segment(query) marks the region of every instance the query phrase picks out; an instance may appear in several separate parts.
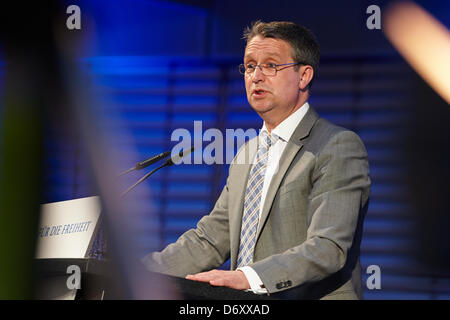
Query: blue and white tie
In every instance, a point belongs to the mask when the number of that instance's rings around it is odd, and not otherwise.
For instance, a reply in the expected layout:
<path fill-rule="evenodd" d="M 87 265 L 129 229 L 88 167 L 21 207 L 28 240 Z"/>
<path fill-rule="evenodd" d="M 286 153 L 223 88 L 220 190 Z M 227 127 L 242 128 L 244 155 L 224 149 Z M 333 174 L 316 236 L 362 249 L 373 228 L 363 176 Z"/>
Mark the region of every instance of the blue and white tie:
<path fill-rule="evenodd" d="M 253 255 L 259 218 L 262 192 L 268 157 L 270 147 L 275 142 L 277 137 L 274 135 L 270 136 L 266 131 L 261 131 L 259 138 L 259 143 L 256 158 L 256 162 L 253 166 L 250 172 L 244 199 L 244 209 L 241 227 L 240 244 L 237 262 L 237 267 L 242 267 L 247 265 L 253 261 Z"/>

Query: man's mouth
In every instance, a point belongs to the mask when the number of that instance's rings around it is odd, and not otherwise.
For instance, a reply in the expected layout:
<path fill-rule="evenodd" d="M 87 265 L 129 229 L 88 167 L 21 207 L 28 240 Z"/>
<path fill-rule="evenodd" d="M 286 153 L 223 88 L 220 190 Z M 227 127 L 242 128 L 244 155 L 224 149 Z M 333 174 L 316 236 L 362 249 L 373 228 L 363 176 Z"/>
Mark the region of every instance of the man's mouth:
<path fill-rule="evenodd" d="M 258 98 L 260 97 L 264 97 L 266 95 L 267 91 L 262 89 L 256 89 L 252 91 L 252 95 Z"/>

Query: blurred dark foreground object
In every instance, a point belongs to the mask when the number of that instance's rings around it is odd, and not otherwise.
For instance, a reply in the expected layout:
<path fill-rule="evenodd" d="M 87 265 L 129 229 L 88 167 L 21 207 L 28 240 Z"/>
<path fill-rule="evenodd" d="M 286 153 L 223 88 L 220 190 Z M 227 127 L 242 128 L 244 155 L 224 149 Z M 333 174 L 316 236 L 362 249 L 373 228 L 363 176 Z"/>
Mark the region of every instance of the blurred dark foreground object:
<path fill-rule="evenodd" d="M 414 80 L 411 92 L 410 117 L 408 132 L 405 143 L 405 151 L 404 155 L 407 160 L 407 178 L 410 195 L 411 203 L 416 219 L 416 257 L 425 270 L 424 271 L 432 276 L 450 276 L 450 212 L 449 208 L 450 182 L 450 106 L 420 78 L 416 76 Z"/>
<path fill-rule="evenodd" d="M 32 297 L 32 269 L 37 226 L 41 201 L 42 183 L 44 175 L 43 168 L 43 131 L 45 114 L 52 110 L 57 110 L 59 86 L 55 45 L 53 37 L 53 18 L 58 6 L 55 0 L 36 3 L 28 3 L 24 11 L 24 4 L 16 2 L 4 4 L 0 16 L 0 43 L 5 72 L 3 81 L 2 109 L 0 139 L 0 224 L 2 228 L 0 235 L 0 299 L 28 299 Z"/>
<path fill-rule="evenodd" d="M 450 175 L 450 32 L 445 25 L 424 9 L 411 1 L 395 1 L 386 8 L 383 21 L 383 31 L 393 45 L 413 69 L 409 90 L 409 95 L 405 101 L 408 105 L 406 134 L 403 146 L 402 163 L 406 163 L 407 175 L 407 185 L 411 207 L 415 217 L 415 227 L 414 239 L 416 244 L 412 250 L 425 273 L 435 277 L 450 277 L 450 217 L 448 203 Z"/>

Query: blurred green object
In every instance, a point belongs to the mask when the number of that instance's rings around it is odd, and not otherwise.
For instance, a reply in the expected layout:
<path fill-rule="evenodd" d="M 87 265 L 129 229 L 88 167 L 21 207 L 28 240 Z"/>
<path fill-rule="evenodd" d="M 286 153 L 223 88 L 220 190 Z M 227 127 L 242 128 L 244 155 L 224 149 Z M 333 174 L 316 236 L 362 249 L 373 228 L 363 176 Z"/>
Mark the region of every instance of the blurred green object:
<path fill-rule="evenodd" d="M 58 2 L 52 0 L 44 3 L 31 3 L 27 10 L 23 10 L 23 4 L 18 2 L 8 2 L 7 7 L 2 11 L 0 19 L 0 39 L 2 67 L 1 105 L 0 146 L 0 265 L 0 299 L 32 299 L 34 290 L 33 285 L 34 280 L 33 267 L 41 198 L 44 187 L 43 158 L 44 154 L 43 131 L 45 116 L 58 105 L 58 95 L 62 92 L 58 88 L 57 52 L 55 46 L 53 23 Z"/>
<path fill-rule="evenodd" d="M 0 235 L 0 299 L 25 299 L 32 298 L 32 288 L 33 276 L 32 271 L 37 225 L 39 217 L 40 197 L 42 174 L 42 125 L 39 104 L 33 95 L 28 95 L 29 91 L 22 86 L 27 86 L 26 81 L 18 83 L 20 79 L 14 71 L 15 65 L 11 64 L 6 76 L 7 84 L 4 95 L 2 122 L 0 161 L 0 224 L 2 228 Z"/>

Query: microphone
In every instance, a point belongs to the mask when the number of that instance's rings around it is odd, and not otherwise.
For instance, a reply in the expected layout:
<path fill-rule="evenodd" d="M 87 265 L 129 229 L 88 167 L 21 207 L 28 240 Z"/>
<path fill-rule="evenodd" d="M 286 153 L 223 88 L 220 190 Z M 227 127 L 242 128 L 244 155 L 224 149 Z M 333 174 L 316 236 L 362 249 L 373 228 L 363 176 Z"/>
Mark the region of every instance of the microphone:
<path fill-rule="evenodd" d="M 157 171 L 164 167 L 170 166 L 174 164 L 179 162 L 183 157 L 193 152 L 195 147 L 191 147 L 190 149 L 179 152 L 179 154 L 173 156 L 169 159 L 162 165 L 153 170 L 145 175 L 133 185 L 121 194 L 121 197 L 125 196 L 125 195 Z M 155 162 L 158 161 L 157 159 Z M 159 156 L 163 154 L 158 155 Z"/>
<path fill-rule="evenodd" d="M 117 177 L 119 177 L 128 173 L 135 170 L 140 170 L 145 168 L 167 157 L 171 154 L 171 151 L 167 151 L 159 154 L 141 162 L 137 163 L 135 166 L 128 169 L 118 175 Z"/>

